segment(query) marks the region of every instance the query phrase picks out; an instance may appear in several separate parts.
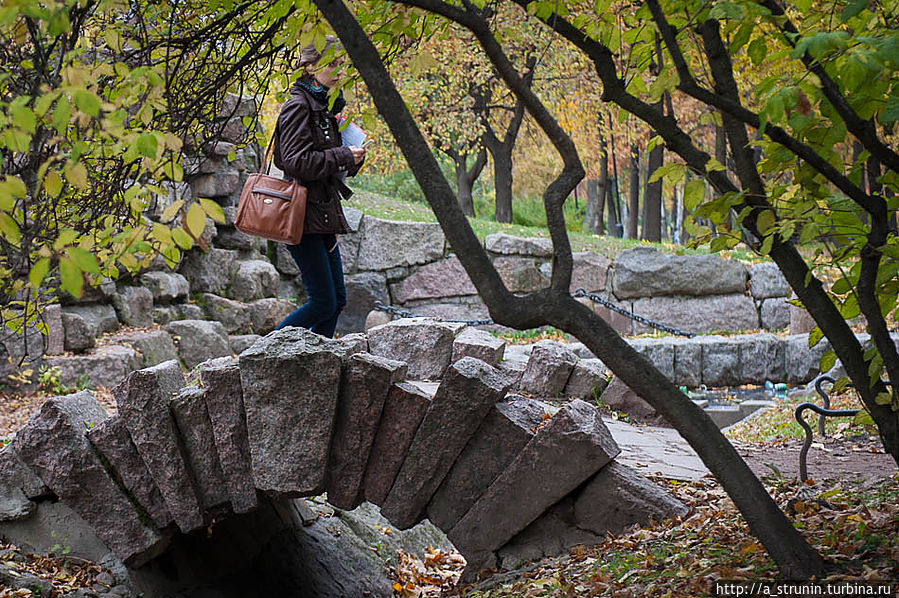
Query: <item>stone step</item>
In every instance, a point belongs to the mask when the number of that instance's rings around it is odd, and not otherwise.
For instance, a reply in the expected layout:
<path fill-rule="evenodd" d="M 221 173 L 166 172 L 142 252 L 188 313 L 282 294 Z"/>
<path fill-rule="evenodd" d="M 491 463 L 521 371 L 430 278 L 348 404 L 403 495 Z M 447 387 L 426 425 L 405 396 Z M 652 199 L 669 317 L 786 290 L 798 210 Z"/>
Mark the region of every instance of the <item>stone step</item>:
<path fill-rule="evenodd" d="M 466 357 L 450 365 L 417 431 L 407 456 L 382 507 L 382 514 L 400 529 L 407 529 L 422 519 L 428 502 L 469 440 L 494 404 L 503 398 L 507 389 L 507 381 L 496 369 L 477 359 Z"/>
<path fill-rule="evenodd" d="M 277 497 L 296 497 L 316 495 L 324 491 L 328 457 L 336 411 L 342 358 L 347 352 L 347 347 L 301 328 L 285 328 L 261 339 L 240 355 L 239 362 L 244 405 L 246 412 L 251 461 L 256 488 Z"/>
<path fill-rule="evenodd" d="M 104 421 L 109 417 L 90 392 L 83 391 L 66 397 L 49 399 L 24 427 L 18 431 L 14 440 L 14 447 L 25 464 L 32 469 L 57 496 L 93 527 L 100 539 L 129 566 L 138 567 L 162 552 L 167 544 L 167 538 L 142 522 L 138 512 L 110 475 L 85 435 L 87 429 Z"/>
<path fill-rule="evenodd" d="M 434 395 L 424 391 L 419 386 L 409 382 L 398 382 L 392 385 L 386 397 L 375 438 L 369 455 L 364 482 L 366 500 L 377 505 L 383 504 L 407 455 L 416 433 Z"/>
<path fill-rule="evenodd" d="M 176 423 L 181 441 L 185 449 L 185 456 L 204 511 L 229 503 L 230 497 L 223 475 L 207 406 L 207 389 L 191 386 L 183 388 L 172 397 L 170 407 Z"/>
<path fill-rule="evenodd" d="M 560 410 L 542 426 L 525 447 L 481 496 L 448 535 L 456 547 L 466 556 L 469 571 L 475 571 L 495 565 L 495 552 L 552 506 L 610 462 L 620 451 L 596 409 L 583 401 L 574 400 Z"/>
<path fill-rule="evenodd" d="M 125 424 L 140 455 L 161 493 L 169 510 L 180 530 L 185 533 L 198 529 L 204 525 L 199 498 L 187 464 L 182 457 L 184 450 L 169 405 L 172 396 L 184 386 L 184 379 L 179 364 L 173 360 L 155 366 L 133 372 L 114 392 L 120 415 Z"/>
<path fill-rule="evenodd" d="M 428 505 L 427 511 L 428 519 L 442 530 L 452 529 L 475 502 L 529 442 L 537 429 L 549 415 L 549 405 L 522 397 L 514 397 L 495 404 L 458 458 Z"/>
<path fill-rule="evenodd" d="M 335 428 L 330 450 L 327 486 L 328 501 L 336 507 L 347 510 L 353 509 L 364 501 L 364 479 L 369 456 L 378 428 L 386 398 L 394 382 L 405 377 L 407 369 L 406 363 L 375 356 L 368 353 L 357 353 L 349 358 L 343 369 L 341 377 Z"/>
<path fill-rule="evenodd" d="M 198 367 L 198 374 L 206 393 L 206 404 L 221 468 L 228 490 L 232 508 L 237 513 L 245 513 L 255 509 L 258 503 L 250 458 L 249 443 L 240 374 L 236 359 L 225 357 L 201 363 Z"/>

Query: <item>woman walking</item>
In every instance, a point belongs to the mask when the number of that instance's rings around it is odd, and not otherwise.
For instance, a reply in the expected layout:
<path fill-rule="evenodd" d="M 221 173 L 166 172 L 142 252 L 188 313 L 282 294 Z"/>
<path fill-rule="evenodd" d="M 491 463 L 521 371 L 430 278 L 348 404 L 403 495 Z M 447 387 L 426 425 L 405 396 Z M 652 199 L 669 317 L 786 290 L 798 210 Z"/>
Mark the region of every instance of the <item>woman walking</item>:
<path fill-rule="evenodd" d="M 341 93 L 329 111 L 328 89 L 338 77 L 339 65 L 317 66 L 322 56 L 312 44 L 302 50 L 299 62 L 305 73 L 291 87 L 291 98 L 284 103 L 275 128 L 274 163 L 287 177 L 301 182 L 307 189 L 307 203 L 303 236 L 299 245 L 286 245 L 301 272 L 301 277 L 308 298 L 306 303 L 286 317 L 277 327 L 298 326 L 327 337 L 333 337 L 339 315 L 346 303 L 346 292 L 337 235 L 350 232 L 340 203 L 353 193 L 343 182 L 344 177 L 355 175 L 363 163 L 365 148 L 343 145 L 335 116 L 344 108 L 345 102 Z M 329 39 L 325 50 L 334 45 L 334 39 Z"/>

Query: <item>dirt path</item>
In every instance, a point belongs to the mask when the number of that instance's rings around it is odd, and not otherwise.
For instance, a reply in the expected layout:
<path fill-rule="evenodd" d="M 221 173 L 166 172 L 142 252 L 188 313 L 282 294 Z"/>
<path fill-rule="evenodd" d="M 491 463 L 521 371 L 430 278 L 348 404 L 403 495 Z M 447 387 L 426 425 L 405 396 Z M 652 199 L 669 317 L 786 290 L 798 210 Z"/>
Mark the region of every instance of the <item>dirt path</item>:
<path fill-rule="evenodd" d="M 898 472 L 897 465 L 891 456 L 883 452 L 878 440 L 867 436 L 855 436 L 846 438 L 825 438 L 823 443 L 816 439 L 809 452 L 807 462 L 808 474 L 811 479 L 840 479 L 850 483 L 863 483 L 875 478 L 887 478 Z M 745 443 L 735 443 L 738 450 L 755 473 L 760 477 L 775 475 L 774 467 L 786 478 L 797 478 L 799 473 L 799 456 L 802 441 L 790 439 L 779 445 L 757 445 Z"/>

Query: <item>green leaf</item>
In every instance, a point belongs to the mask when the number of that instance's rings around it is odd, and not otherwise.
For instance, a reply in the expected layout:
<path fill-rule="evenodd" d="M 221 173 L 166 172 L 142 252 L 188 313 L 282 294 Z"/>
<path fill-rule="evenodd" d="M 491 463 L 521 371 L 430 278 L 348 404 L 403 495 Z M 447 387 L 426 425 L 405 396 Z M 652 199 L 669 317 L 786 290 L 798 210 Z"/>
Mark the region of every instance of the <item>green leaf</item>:
<path fill-rule="evenodd" d="M 59 264 L 61 286 L 63 290 L 73 297 L 78 298 L 82 297 L 84 281 L 81 270 L 69 258 L 61 257 Z"/>
<path fill-rule="evenodd" d="M 76 89 L 73 93 L 73 97 L 77 108 L 83 112 L 91 116 L 96 117 L 99 115 L 100 107 L 100 101 L 96 94 L 86 89 Z"/>
<path fill-rule="evenodd" d="M 87 190 L 89 186 L 88 181 L 88 177 L 86 169 L 83 163 L 79 162 L 78 163 L 67 165 L 64 170 L 66 179 L 74 186 L 82 190 Z"/>
<path fill-rule="evenodd" d="M 29 274 L 29 280 L 32 290 L 32 292 L 35 297 L 38 295 L 41 284 L 43 280 L 46 276 L 49 270 L 49 258 L 40 258 L 32 267 Z"/>
<path fill-rule="evenodd" d="M 76 264 L 81 271 L 99 275 L 100 271 L 98 264 L 94 255 L 88 251 L 78 247 L 72 247 L 66 250 L 66 254 L 72 262 Z"/>
<path fill-rule="evenodd" d="M 856 16 L 868 6 L 868 0 L 850 0 L 841 13 L 841 19 L 844 23 Z"/>
<path fill-rule="evenodd" d="M 820 372 L 827 372 L 831 370 L 834 366 L 837 358 L 835 351 L 831 350 L 827 350 L 822 356 L 820 362 Z"/>
<path fill-rule="evenodd" d="M 852 422 L 853 425 L 876 425 L 873 419 L 868 410 L 863 408 L 855 416 Z"/>
<path fill-rule="evenodd" d="M 225 222 L 225 216 L 222 207 L 215 201 L 205 198 L 199 198 L 199 202 L 202 208 L 209 217 L 216 222 L 223 223 Z"/>
<path fill-rule="evenodd" d="M 35 133 L 37 120 L 32 109 L 25 105 L 16 105 L 11 107 L 11 113 L 13 124 L 28 133 Z"/>
<path fill-rule="evenodd" d="M 822 331 L 819 326 L 815 326 L 809 333 L 808 340 L 808 346 L 811 348 L 816 346 L 822 339 L 824 335 Z"/>
<path fill-rule="evenodd" d="M 748 55 L 752 61 L 753 65 L 757 67 L 764 59 L 767 54 L 767 46 L 764 38 L 757 38 L 751 42 L 747 50 Z"/>
<path fill-rule="evenodd" d="M 177 214 L 184 204 L 184 200 L 177 200 L 165 208 L 161 217 L 162 221 L 168 222 L 172 220 Z"/>
<path fill-rule="evenodd" d="M 887 392 L 881 392 L 876 395 L 875 399 L 875 403 L 879 405 L 890 405 L 892 402 L 892 397 L 891 393 Z"/>
<path fill-rule="evenodd" d="M 149 158 L 155 158 L 157 154 L 158 144 L 156 137 L 151 133 L 141 133 L 136 140 L 136 148 L 138 153 Z"/>
<path fill-rule="evenodd" d="M 18 225 L 14 219 L 6 212 L 0 212 L 0 234 L 11 244 L 18 247 L 21 237 L 21 233 Z"/>
<path fill-rule="evenodd" d="M 8 211 L 12 211 L 15 206 L 16 198 L 26 198 L 26 189 L 24 184 L 18 177 L 7 175 L 0 184 L 0 210 Z"/>
<path fill-rule="evenodd" d="M 851 288 L 849 281 L 845 278 L 841 278 L 835 282 L 831 289 L 832 292 L 836 294 L 842 295 L 849 292 Z"/>
<path fill-rule="evenodd" d="M 756 225 L 760 233 L 764 234 L 771 229 L 775 222 L 775 216 L 772 210 L 764 210 L 757 216 Z"/>
<path fill-rule="evenodd" d="M 176 244 L 187 251 L 193 247 L 194 240 L 182 227 L 172 228 L 172 237 Z"/>
<path fill-rule="evenodd" d="M 185 219 L 185 223 L 187 230 L 195 239 L 200 237 L 205 229 L 206 219 L 206 214 L 199 204 L 195 203 L 188 209 Z"/>
<path fill-rule="evenodd" d="M 684 205 L 688 211 L 693 211 L 703 200 L 705 193 L 705 184 L 703 180 L 699 179 L 692 179 L 686 183 L 684 191 Z"/>

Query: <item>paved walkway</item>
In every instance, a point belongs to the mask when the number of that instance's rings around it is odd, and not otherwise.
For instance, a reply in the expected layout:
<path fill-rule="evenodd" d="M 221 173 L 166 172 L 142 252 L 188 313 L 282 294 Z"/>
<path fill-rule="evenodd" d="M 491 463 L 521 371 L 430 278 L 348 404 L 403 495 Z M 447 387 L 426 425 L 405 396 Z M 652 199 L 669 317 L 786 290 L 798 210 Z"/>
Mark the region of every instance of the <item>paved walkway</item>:
<path fill-rule="evenodd" d="M 673 429 L 649 426 L 637 426 L 624 422 L 603 418 L 606 424 L 622 451 L 616 460 L 635 469 L 645 475 L 653 475 L 685 481 L 695 481 L 710 473 L 699 457 L 681 436 Z"/>

